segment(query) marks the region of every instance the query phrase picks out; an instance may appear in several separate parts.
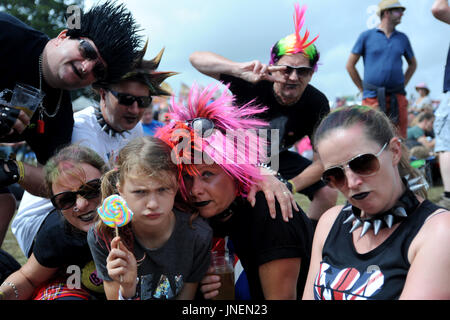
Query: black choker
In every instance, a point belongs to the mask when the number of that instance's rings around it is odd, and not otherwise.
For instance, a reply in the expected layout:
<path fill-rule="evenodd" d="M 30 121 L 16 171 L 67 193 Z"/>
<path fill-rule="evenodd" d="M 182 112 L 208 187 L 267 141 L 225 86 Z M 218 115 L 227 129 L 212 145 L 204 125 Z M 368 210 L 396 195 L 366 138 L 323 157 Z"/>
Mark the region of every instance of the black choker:
<path fill-rule="evenodd" d="M 95 108 L 95 115 L 100 126 L 102 131 L 106 132 L 110 137 L 116 137 L 114 136 L 119 135 L 123 138 L 124 138 L 124 133 L 129 133 L 129 131 L 124 131 L 120 132 L 111 127 L 105 120 L 100 109 L 101 108 Z"/>
<path fill-rule="evenodd" d="M 344 224 L 351 222 L 356 221 L 349 232 L 350 233 L 362 226 L 362 231 L 359 237 L 363 237 L 372 227 L 374 229 L 374 233 L 376 236 L 380 229 L 385 227 L 390 228 L 396 223 L 405 219 L 416 210 L 419 205 L 420 204 L 415 195 L 408 186 L 406 179 L 404 182 L 406 187 L 405 191 L 392 208 L 387 211 L 366 219 L 361 218 L 361 210 L 358 208 L 351 205 L 350 204 L 343 208 L 343 211 L 351 213 L 343 223 Z"/>

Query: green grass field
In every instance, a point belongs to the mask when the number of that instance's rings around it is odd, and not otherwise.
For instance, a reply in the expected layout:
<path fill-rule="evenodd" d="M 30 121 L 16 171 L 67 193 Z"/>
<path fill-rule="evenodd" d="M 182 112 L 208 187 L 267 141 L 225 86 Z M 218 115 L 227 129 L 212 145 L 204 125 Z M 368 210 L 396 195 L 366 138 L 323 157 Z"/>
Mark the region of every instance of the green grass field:
<path fill-rule="evenodd" d="M 5 239 L 1 248 L 9 253 L 22 265 L 26 262 L 26 258 L 23 254 L 18 245 L 15 238 L 10 229 L 9 229 Z M 443 191 L 443 186 L 436 186 L 429 189 L 428 192 L 428 198 L 434 202 L 438 201 Z M 307 211 L 309 204 L 309 199 L 301 194 L 296 194 L 295 197 L 298 203 L 303 210 Z M 338 199 L 338 204 L 343 204 L 345 201 L 345 199 L 340 193 Z"/>

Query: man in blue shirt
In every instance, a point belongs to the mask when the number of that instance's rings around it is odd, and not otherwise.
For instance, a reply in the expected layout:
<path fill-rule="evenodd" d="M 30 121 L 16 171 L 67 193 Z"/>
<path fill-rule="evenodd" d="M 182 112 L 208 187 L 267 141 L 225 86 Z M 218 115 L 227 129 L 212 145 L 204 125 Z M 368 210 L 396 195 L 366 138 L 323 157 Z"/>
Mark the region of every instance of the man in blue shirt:
<path fill-rule="evenodd" d="M 417 66 L 416 60 L 408 38 L 404 33 L 398 31 L 394 28 L 401 22 L 401 18 L 405 9 L 398 1 L 390 0 L 382 0 L 378 6 L 378 11 L 381 21 L 379 27 L 362 32 L 351 52 L 346 66 L 351 78 L 360 91 L 363 92 L 363 104 L 381 109 L 389 116 L 396 126 L 401 136 L 406 137 L 407 121 L 407 103 L 405 87 L 411 78 Z M 362 55 L 364 62 L 364 82 L 361 78 L 356 68 L 356 64 Z M 404 75 L 402 68 L 402 56 L 404 56 L 409 65 Z"/>
<path fill-rule="evenodd" d="M 158 128 L 163 126 L 165 124 L 164 123 L 153 119 L 153 106 L 151 106 L 145 110 L 142 117 L 141 122 L 144 132 L 144 134 L 148 135 L 153 136 Z"/>

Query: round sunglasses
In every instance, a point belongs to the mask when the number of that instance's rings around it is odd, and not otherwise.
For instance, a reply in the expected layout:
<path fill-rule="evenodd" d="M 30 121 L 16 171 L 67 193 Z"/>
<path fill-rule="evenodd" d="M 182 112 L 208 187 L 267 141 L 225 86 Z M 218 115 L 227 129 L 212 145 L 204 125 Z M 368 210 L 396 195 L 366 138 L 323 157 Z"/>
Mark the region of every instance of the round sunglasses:
<path fill-rule="evenodd" d="M 139 108 L 145 108 L 149 107 L 152 101 L 152 97 L 150 96 L 142 96 L 138 97 L 127 93 L 120 93 L 113 90 L 109 90 L 118 100 L 119 104 L 126 106 L 130 106 L 136 101 L 138 105 Z"/>
<path fill-rule="evenodd" d="M 376 155 L 370 153 L 357 155 L 345 163 L 341 165 L 334 166 L 329 168 L 324 171 L 321 178 L 324 183 L 330 186 L 335 188 L 339 188 L 343 187 L 346 182 L 346 177 L 345 168 L 349 168 L 353 172 L 358 175 L 365 177 L 371 176 L 377 173 L 380 168 L 380 163 L 378 158 L 384 150 L 388 144 L 387 141 Z"/>
<path fill-rule="evenodd" d="M 100 188 L 101 186 L 101 179 L 94 179 L 89 181 L 84 184 L 76 191 L 65 191 L 52 196 L 50 200 L 55 208 L 59 210 L 66 210 L 74 206 L 77 200 L 77 196 L 79 195 L 87 200 L 93 199 L 99 197 L 101 192 Z"/>

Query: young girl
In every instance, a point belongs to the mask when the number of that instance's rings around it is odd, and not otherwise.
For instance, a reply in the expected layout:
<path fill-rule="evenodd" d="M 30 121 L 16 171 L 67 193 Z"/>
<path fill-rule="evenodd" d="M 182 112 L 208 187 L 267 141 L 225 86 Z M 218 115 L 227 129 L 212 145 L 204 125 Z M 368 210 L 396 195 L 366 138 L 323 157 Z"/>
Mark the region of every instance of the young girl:
<path fill-rule="evenodd" d="M 199 282 L 207 271 L 210 262 L 209 251 L 213 232 L 204 220 L 180 211 L 174 208 L 176 194 L 178 189 L 176 165 L 171 161 L 170 148 L 161 140 L 151 137 L 141 137 L 130 142 L 119 153 L 117 167 L 106 174 L 102 182 L 102 195 L 103 199 L 117 192 L 123 197 L 134 214 L 131 223 L 119 229 L 120 237 L 114 237 L 114 230 L 100 221 L 89 231 L 88 241 L 99 275 L 104 281 L 105 292 L 108 299 L 193 299 Z"/>

